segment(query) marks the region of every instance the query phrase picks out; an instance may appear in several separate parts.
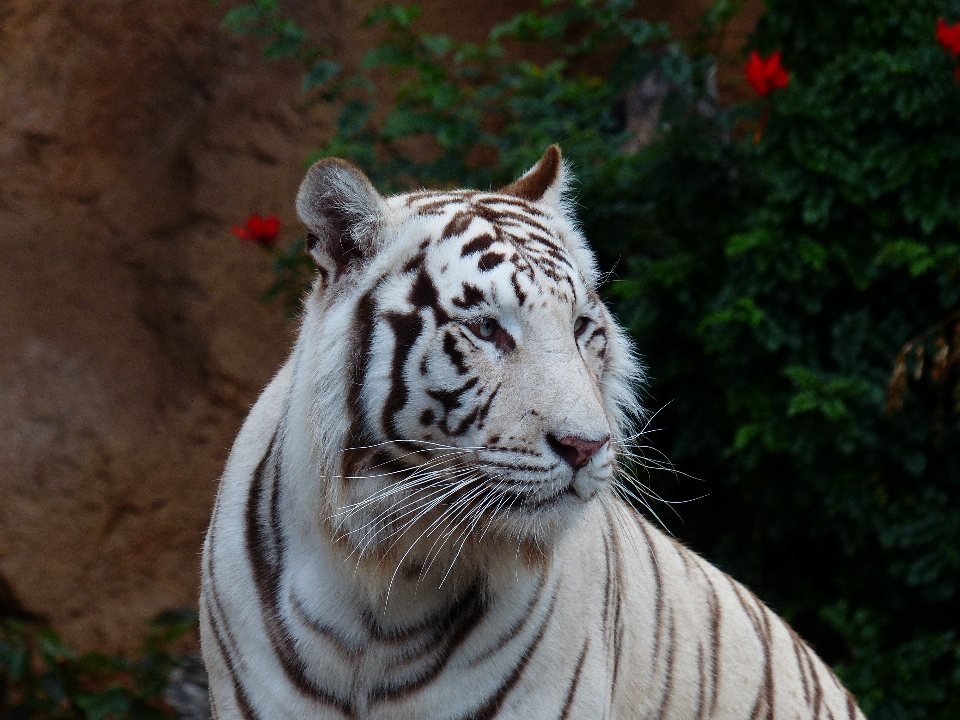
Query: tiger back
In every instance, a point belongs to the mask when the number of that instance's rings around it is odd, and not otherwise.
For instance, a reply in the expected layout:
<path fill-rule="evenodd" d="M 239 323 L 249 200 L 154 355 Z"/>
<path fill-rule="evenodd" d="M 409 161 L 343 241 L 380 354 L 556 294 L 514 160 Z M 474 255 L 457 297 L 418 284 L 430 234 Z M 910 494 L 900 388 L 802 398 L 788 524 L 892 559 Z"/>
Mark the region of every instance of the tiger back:
<path fill-rule="evenodd" d="M 202 561 L 201 636 L 216 719 L 454 720 L 603 718 L 754 719 L 862 718 L 854 700 L 812 650 L 745 588 L 647 523 L 617 495 L 617 474 L 633 421 L 642 416 L 634 393 L 642 375 L 629 342 L 596 293 L 598 270 L 564 200 L 566 172 L 555 145 L 527 174 L 501 191 L 418 192 L 382 198 L 359 170 L 340 160 L 324 160 L 309 169 L 296 201 L 318 269 L 293 353 L 249 413 L 228 459 L 206 539 Z"/>

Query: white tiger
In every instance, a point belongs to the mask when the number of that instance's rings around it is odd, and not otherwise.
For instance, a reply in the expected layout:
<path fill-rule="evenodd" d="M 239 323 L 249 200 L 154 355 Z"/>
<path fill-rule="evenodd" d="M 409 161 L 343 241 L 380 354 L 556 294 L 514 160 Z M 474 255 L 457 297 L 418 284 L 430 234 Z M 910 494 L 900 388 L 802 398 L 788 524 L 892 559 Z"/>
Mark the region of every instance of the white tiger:
<path fill-rule="evenodd" d="M 633 387 L 639 372 L 628 341 L 598 297 L 596 265 L 563 200 L 566 173 L 555 145 L 526 175 L 500 192 L 417 192 L 383 199 L 359 170 L 340 160 L 324 160 L 310 168 L 296 200 L 320 274 L 308 298 L 295 350 L 253 408 L 229 456 L 204 548 L 201 601 L 202 643 L 216 719 L 274 720 L 319 718 L 439 720 L 608 718 L 777 720 L 863 718 L 853 698 L 795 633 L 742 586 L 652 527 L 613 493 L 613 473 L 632 418 L 638 414 Z"/>

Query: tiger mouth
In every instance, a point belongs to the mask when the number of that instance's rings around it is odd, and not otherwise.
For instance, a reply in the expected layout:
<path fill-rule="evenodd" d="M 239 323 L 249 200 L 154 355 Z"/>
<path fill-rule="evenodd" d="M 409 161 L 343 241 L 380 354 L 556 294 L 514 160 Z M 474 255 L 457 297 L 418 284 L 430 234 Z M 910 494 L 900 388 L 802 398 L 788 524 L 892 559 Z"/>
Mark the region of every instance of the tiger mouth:
<path fill-rule="evenodd" d="M 529 511 L 538 511 L 551 508 L 570 498 L 580 498 L 572 482 L 571 482 L 552 495 L 542 498 L 534 498 L 527 494 L 515 493 L 505 493 L 505 497 L 508 498 L 507 507 L 512 509 L 519 508 Z"/>

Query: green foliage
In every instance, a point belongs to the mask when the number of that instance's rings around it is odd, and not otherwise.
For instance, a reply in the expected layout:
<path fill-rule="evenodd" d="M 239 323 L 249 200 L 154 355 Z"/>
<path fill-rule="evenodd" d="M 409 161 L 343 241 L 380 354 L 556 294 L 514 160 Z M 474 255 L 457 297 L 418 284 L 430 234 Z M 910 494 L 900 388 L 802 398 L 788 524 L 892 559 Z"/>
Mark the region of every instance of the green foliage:
<path fill-rule="evenodd" d="M 681 522 L 657 510 L 677 535 L 757 591 L 794 625 L 838 671 L 873 720 L 960 718 L 960 643 L 955 609 L 960 605 L 960 333 L 956 311 L 960 303 L 960 86 L 952 79 L 955 62 L 934 39 L 937 17 L 960 21 L 960 0 L 854 0 L 850 2 L 771 0 L 747 49 L 780 50 L 791 84 L 746 106 L 718 107 L 708 90 L 714 50 L 739 2 L 719 0 L 707 11 L 693 46 L 683 46 L 664 26 L 637 19 L 625 0 L 551 0 L 492 29 L 485 43 L 472 44 L 416 31 L 417 10 L 387 6 L 370 16 L 384 38 L 366 56 L 358 81 L 329 97 L 340 106 L 337 133 L 313 155 L 350 157 L 387 193 L 416 185 L 490 187 L 507 182 L 532 164 L 547 145 L 558 141 L 577 172 L 579 218 L 604 267 L 613 271 L 603 293 L 634 336 L 650 371 L 649 398 L 663 431 L 644 439 L 701 482 L 653 474 L 651 488 L 666 498 L 709 497 L 683 507 Z M 654 76 L 668 89 L 658 109 L 653 141 L 640 148 L 618 109 L 632 84 Z M 370 92 L 374 69 L 391 74 L 396 92 L 387 103 Z M 752 135 L 761 114 L 766 117 L 757 143 Z"/>
<path fill-rule="evenodd" d="M 279 0 L 254 0 L 254 2 L 237 6 L 227 12 L 222 22 L 223 28 L 237 35 L 249 35 L 270 39 L 262 52 L 267 59 L 279 59 L 290 58 L 302 64 L 304 71 L 302 86 L 304 91 L 322 90 L 321 97 L 328 100 L 333 99 L 341 89 L 339 76 L 341 69 L 340 64 L 328 58 L 328 49 L 321 46 L 309 46 L 307 33 L 291 19 L 283 17 L 279 7 Z"/>
<path fill-rule="evenodd" d="M 10 619 L 1 620 L 0 629 L 0 717 L 9 720 L 53 719 L 74 720 L 159 720 L 173 716 L 161 700 L 171 672 L 177 665 L 178 657 L 171 649 L 171 644 L 195 628 L 195 612 L 190 609 L 164 612 L 153 620 L 143 649 L 138 659 L 132 661 L 95 652 L 79 655 L 64 645 L 53 630 Z"/>

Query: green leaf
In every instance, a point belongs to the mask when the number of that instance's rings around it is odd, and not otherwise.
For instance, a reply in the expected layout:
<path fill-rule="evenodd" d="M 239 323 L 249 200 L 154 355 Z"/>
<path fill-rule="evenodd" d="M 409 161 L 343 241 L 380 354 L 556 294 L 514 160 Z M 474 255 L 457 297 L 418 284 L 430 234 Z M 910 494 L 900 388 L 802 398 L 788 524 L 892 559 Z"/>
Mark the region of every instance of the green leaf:
<path fill-rule="evenodd" d="M 107 720 L 121 718 L 128 716 L 133 706 L 133 699 L 128 689 L 118 685 L 114 685 L 102 691 L 89 694 L 81 694 L 76 697 L 76 704 L 83 709 L 88 720 Z"/>
<path fill-rule="evenodd" d="M 762 426 L 757 423 L 750 423 L 737 428 L 734 438 L 733 445 L 735 450 L 742 450 L 749 445 L 752 440 L 761 432 Z"/>
<path fill-rule="evenodd" d="M 222 27 L 236 34 L 243 34 L 249 31 L 250 26 L 257 25 L 265 19 L 260 10 L 254 5 L 241 5 L 230 10 L 225 14 L 222 23 Z"/>
<path fill-rule="evenodd" d="M 405 6 L 399 5 L 385 4 L 369 13 L 363 22 L 368 26 L 379 23 L 384 23 L 389 24 L 401 29 L 409 29 L 413 22 L 420 16 L 421 12 L 420 6 L 416 5 Z"/>
<path fill-rule="evenodd" d="M 304 91 L 310 91 L 327 83 L 339 73 L 341 67 L 339 63 L 324 59 L 321 59 L 314 62 L 308 71 L 304 76 L 302 86 Z"/>
<path fill-rule="evenodd" d="M 760 309 L 751 297 L 741 297 L 734 302 L 711 313 L 700 323 L 700 330 L 716 325 L 722 325 L 734 323 L 745 323 L 752 327 L 757 327 L 766 317 L 764 311 Z"/>
<path fill-rule="evenodd" d="M 745 253 L 751 250 L 767 245 L 772 241 L 772 237 L 768 230 L 764 228 L 757 228 L 750 232 L 737 234 L 733 236 L 729 239 L 725 248 L 725 254 L 729 257 Z"/>
<path fill-rule="evenodd" d="M 271 29 L 276 39 L 263 50 L 264 57 L 268 59 L 277 59 L 289 57 L 297 57 L 301 45 L 307 36 L 305 30 L 296 25 L 292 20 L 280 20 L 273 23 Z"/>
<path fill-rule="evenodd" d="M 50 629 L 41 629 L 36 636 L 37 645 L 42 653 L 51 661 L 58 662 L 65 660 L 73 659 L 77 656 L 72 650 L 64 645 L 59 635 L 54 631 Z"/>
<path fill-rule="evenodd" d="M 15 681 L 20 679 L 29 666 L 30 654 L 28 648 L 19 642 L 4 642 L 0 643 L 0 671 L 7 675 L 11 680 Z"/>

